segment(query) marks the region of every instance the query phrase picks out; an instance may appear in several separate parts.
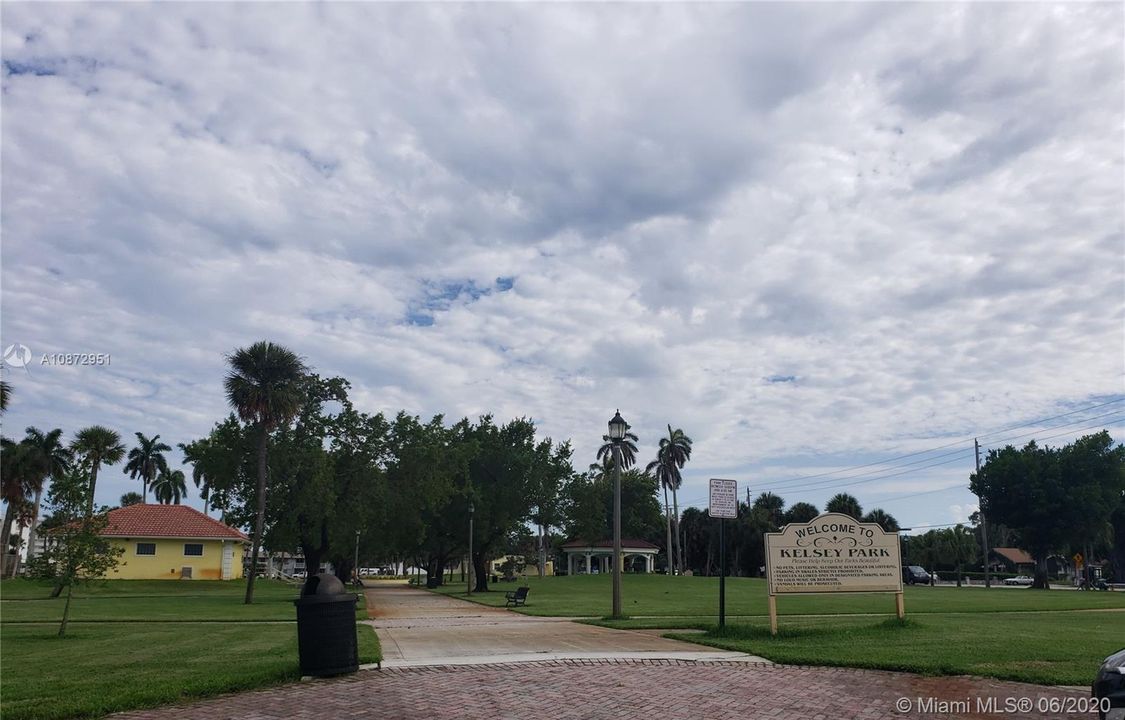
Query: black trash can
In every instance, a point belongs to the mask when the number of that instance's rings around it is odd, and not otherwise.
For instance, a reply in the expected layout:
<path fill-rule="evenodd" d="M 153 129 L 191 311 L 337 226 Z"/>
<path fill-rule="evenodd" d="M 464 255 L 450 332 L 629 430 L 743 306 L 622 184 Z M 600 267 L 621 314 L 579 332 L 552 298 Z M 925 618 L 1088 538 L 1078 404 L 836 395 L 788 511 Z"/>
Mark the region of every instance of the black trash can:
<path fill-rule="evenodd" d="M 357 596 L 346 592 L 344 585 L 333 574 L 321 573 L 309 578 L 303 586 L 301 597 L 294 601 L 296 607 L 300 670 L 302 675 L 322 677 L 356 672 L 358 668 L 358 652 L 355 615 Z"/>
<path fill-rule="evenodd" d="M 434 589 L 440 587 L 441 583 L 441 578 L 438 576 L 427 576 L 426 585 L 427 589 Z"/>

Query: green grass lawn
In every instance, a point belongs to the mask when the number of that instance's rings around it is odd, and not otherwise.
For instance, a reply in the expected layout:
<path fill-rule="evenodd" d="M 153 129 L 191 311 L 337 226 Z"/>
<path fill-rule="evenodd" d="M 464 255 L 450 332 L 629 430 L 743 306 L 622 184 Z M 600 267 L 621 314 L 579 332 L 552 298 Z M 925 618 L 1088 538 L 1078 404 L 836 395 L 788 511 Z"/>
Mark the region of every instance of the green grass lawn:
<path fill-rule="evenodd" d="M 1088 685 L 1102 659 L 1125 645 L 1125 593 L 1028 590 L 1023 588 L 906 587 L 905 591 L 906 623 L 894 619 L 894 596 L 853 594 L 778 597 L 780 635 L 769 636 L 766 586 L 761 579 L 727 578 L 727 628 L 717 629 L 718 578 L 629 575 L 623 576 L 623 604 L 629 619 L 622 621 L 593 620 L 592 624 L 630 629 L 655 628 L 671 629 L 686 628 L 705 630 L 705 634 L 680 635 L 678 639 L 755 654 L 779 663 L 857 667 L 937 674 L 971 674 L 1043 684 Z M 525 614 L 601 618 L 610 612 L 611 587 L 609 575 L 527 579 L 530 590 Z M 523 583 L 494 585 L 495 592 L 473 594 L 473 602 L 503 606 L 505 592 Z M 458 584 L 439 591 L 463 599 L 464 587 Z"/>
<path fill-rule="evenodd" d="M 76 590 L 71 610 L 72 619 L 65 638 L 56 637 L 63 601 L 46 599 L 51 588 L 29 580 L 6 580 L 0 583 L 0 714 L 7 720 L 88 717 L 294 680 L 299 676 L 293 602 L 298 588 L 279 582 L 257 581 L 253 606 L 242 605 L 243 582 L 108 581 Z M 369 626 L 358 626 L 360 662 L 367 663 L 381 660 L 378 640 Z M 357 616 L 366 618 L 361 595 Z"/>
<path fill-rule="evenodd" d="M 671 630 L 664 636 L 747 653 L 785 664 L 858 667 L 942 675 L 970 674 L 1048 685 L 1090 685 L 1102 659 L 1125 646 L 1125 613 L 1109 611 L 1088 612 L 943 614 L 933 613 L 909 616 L 905 622 L 863 616 L 791 617 L 780 620 L 778 637 L 770 637 L 768 618 L 739 618 L 720 631 L 713 618 L 634 619 L 623 621 L 590 621 L 593 625 L 631 629 L 650 628 L 691 628 L 707 630 L 706 634 L 678 634 Z"/>
<path fill-rule="evenodd" d="M 1125 592 L 1081 592 L 1065 590 L 1041 591 L 1025 588 L 915 587 L 905 588 L 905 602 L 908 615 L 920 613 L 1049 611 L 1087 609 L 1125 608 Z M 623 608 L 627 616 L 696 616 L 717 615 L 718 578 L 651 575 L 624 575 L 622 581 Z M 564 577 L 528 578 L 526 583 L 531 589 L 523 613 L 542 616 L 600 617 L 611 612 L 611 577 L 607 575 L 582 575 Z M 780 615 L 894 613 L 893 595 L 837 594 L 778 597 L 778 610 Z M 755 578 L 726 578 L 726 611 L 729 616 L 767 614 L 767 592 L 764 579 Z M 524 582 L 491 584 L 492 592 L 473 594 L 470 599 L 483 605 L 504 606 L 504 593 L 524 583 Z M 456 582 L 437 591 L 465 599 L 465 585 Z"/>

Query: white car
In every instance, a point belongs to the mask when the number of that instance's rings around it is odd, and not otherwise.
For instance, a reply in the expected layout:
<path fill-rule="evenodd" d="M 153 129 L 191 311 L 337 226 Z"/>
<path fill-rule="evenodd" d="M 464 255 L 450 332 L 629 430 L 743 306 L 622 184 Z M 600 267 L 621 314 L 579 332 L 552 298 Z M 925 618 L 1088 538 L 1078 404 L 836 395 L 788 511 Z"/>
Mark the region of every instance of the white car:
<path fill-rule="evenodd" d="M 1022 575 L 1010 578 L 1007 578 L 1003 581 L 1005 585 L 1022 586 L 1028 586 L 1032 585 L 1034 581 L 1032 577 Z"/>

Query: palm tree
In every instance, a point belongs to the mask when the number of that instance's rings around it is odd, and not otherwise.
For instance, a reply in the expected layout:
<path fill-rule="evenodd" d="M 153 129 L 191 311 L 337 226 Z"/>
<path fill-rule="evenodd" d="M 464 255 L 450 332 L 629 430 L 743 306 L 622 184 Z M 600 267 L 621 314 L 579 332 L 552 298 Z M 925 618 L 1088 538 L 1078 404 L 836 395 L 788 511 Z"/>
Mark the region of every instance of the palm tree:
<path fill-rule="evenodd" d="M 93 515 L 94 499 L 98 472 L 102 464 L 111 465 L 121 461 L 125 454 L 125 447 L 121 442 L 120 436 L 117 432 L 103 426 L 93 425 L 79 431 L 69 449 L 89 468 L 90 478 L 87 516 Z"/>
<path fill-rule="evenodd" d="M 121 507 L 125 507 L 137 504 L 142 504 L 143 500 L 142 496 L 134 491 L 130 491 L 123 494 L 120 498 L 119 502 Z"/>
<path fill-rule="evenodd" d="M 677 493 L 682 484 L 681 470 L 690 458 L 692 449 L 692 440 L 680 429 L 673 430 L 669 423 L 667 437 L 662 437 L 659 443 L 657 454 L 657 460 L 666 464 L 669 469 L 669 474 L 673 481 L 671 485 L 673 500 L 675 541 L 679 563 L 678 569 L 681 575 L 685 568 L 685 564 L 680 541 L 678 501 Z"/>
<path fill-rule="evenodd" d="M 622 470 L 627 470 L 635 464 L 637 449 L 636 444 L 638 437 L 633 433 L 627 431 L 619 446 L 622 459 Z M 613 452 L 614 443 L 608 435 L 603 435 L 603 444 L 597 452 L 596 457 L 606 471 L 614 467 Z"/>
<path fill-rule="evenodd" d="M 301 358 L 287 348 L 265 341 L 260 341 L 248 347 L 238 349 L 227 358 L 231 368 L 223 382 L 228 401 L 243 421 L 256 425 L 258 433 L 258 449 L 257 508 L 245 603 L 252 604 L 254 584 L 263 530 L 266 504 L 268 446 L 270 431 L 287 424 L 298 412 L 304 396 L 304 383 L 308 370 Z"/>
<path fill-rule="evenodd" d="M 973 562 L 977 555 L 977 541 L 973 532 L 960 523 L 954 527 L 946 529 L 940 533 L 940 554 L 948 561 L 955 565 L 957 574 L 957 587 L 962 587 L 962 568 L 964 564 Z"/>
<path fill-rule="evenodd" d="M 11 385 L 8 382 L 0 380 L 0 414 L 7 409 L 10 399 L 12 391 Z"/>
<path fill-rule="evenodd" d="M 784 513 L 785 501 L 779 496 L 771 492 L 762 492 L 755 500 L 753 504 L 754 509 L 762 510 L 767 516 L 772 527 L 776 530 L 780 526 Z"/>
<path fill-rule="evenodd" d="M 811 521 L 820 514 L 816 506 L 806 502 L 798 502 L 793 504 L 785 514 L 784 519 L 786 523 L 806 523 Z"/>
<path fill-rule="evenodd" d="M 857 499 L 852 495 L 845 493 L 839 493 L 831 498 L 826 505 L 826 512 L 840 513 L 849 516 L 859 521 L 863 514 L 862 508 Z"/>
<path fill-rule="evenodd" d="M 211 481 L 210 474 L 205 461 L 208 440 L 204 438 L 190 443 L 179 443 L 178 446 L 184 455 L 183 464 L 192 463 L 192 481 L 199 491 L 200 497 L 204 503 L 203 509 L 205 516 L 208 512 L 211 489 Z"/>
<path fill-rule="evenodd" d="M 878 524 L 886 533 L 897 532 L 900 528 L 898 522 L 893 516 L 887 513 L 880 508 L 875 508 L 862 517 L 862 522 Z"/>
<path fill-rule="evenodd" d="M 671 508 L 668 502 L 668 491 L 676 482 L 674 474 L 678 469 L 669 467 L 661 461 L 659 457 L 646 466 L 645 471 L 653 473 L 660 484 L 664 495 L 664 512 L 666 523 L 666 535 L 667 571 L 669 575 L 675 574 L 675 558 L 673 554 Z"/>
<path fill-rule="evenodd" d="M 129 452 L 128 461 L 122 470 L 133 479 L 140 477 L 142 481 L 142 502 L 147 502 L 147 491 L 157 475 L 167 471 L 167 462 L 163 453 L 172 449 L 165 443 L 159 442 L 160 435 L 156 435 L 151 438 L 146 438 L 141 432 L 135 432 L 138 445 Z"/>
<path fill-rule="evenodd" d="M 155 499 L 161 504 L 180 504 L 181 499 L 187 496 L 186 478 L 183 472 L 179 470 L 168 471 L 166 470 L 157 477 L 152 486 Z"/>
<path fill-rule="evenodd" d="M 36 458 L 35 464 L 38 471 L 37 476 L 30 478 L 34 497 L 32 505 L 28 541 L 28 559 L 34 557 L 40 506 L 45 483 L 48 478 L 55 478 L 70 470 L 73 459 L 72 453 L 61 443 L 62 430 L 57 428 L 45 434 L 34 427 L 27 427 L 24 442 Z"/>
<path fill-rule="evenodd" d="M 0 557 L 8 556 L 11 537 L 11 527 L 14 521 L 28 512 L 28 497 L 31 477 L 36 474 L 32 461 L 30 448 L 23 443 L 18 443 L 3 437 L 0 441 L 0 497 L 7 505 L 4 515 L 3 526 L 0 530 Z"/>

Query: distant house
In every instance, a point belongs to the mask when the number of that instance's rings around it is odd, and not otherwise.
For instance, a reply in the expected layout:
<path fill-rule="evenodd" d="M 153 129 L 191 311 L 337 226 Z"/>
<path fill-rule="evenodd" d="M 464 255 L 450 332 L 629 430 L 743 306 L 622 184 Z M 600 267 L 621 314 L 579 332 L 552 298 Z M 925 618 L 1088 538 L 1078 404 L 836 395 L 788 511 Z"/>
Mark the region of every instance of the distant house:
<path fill-rule="evenodd" d="M 998 567 L 1004 572 L 1027 574 L 1034 574 L 1035 561 L 1026 551 L 1018 548 L 992 547 L 992 567 Z"/>
<path fill-rule="evenodd" d="M 108 512 L 108 524 L 102 536 L 115 545 L 124 549 L 120 564 L 108 577 L 112 579 L 189 579 L 222 580 L 237 579 L 243 577 L 243 551 L 249 540 L 245 534 L 185 505 L 135 504 Z"/>

